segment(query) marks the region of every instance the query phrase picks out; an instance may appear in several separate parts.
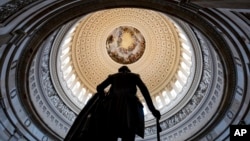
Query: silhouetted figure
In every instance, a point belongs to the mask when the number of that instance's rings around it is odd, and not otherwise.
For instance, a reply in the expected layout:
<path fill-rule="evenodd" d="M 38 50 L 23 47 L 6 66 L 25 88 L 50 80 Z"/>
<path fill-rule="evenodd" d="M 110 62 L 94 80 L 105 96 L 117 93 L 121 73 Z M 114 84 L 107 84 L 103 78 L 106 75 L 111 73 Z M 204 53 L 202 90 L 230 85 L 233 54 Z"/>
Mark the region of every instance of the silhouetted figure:
<path fill-rule="evenodd" d="M 159 111 L 155 109 L 148 90 L 146 86 L 141 79 L 139 75 L 131 72 L 127 66 L 123 66 L 119 68 L 118 73 L 113 74 L 109 75 L 107 79 L 97 86 L 97 92 L 101 94 L 105 94 L 104 89 L 110 85 L 111 85 L 108 94 L 108 103 L 109 101 L 108 109 L 104 115 L 104 120 L 106 120 L 105 125 L 101 126 L 105 128 L 102 131 L 101 139 L 108 141 L 115 141 L 119 138 L 122 138 L 122 141 L 134 141 L 136 133 L 140 137 L 144 138 L 144 119 L 143 106 L 139 100 L 136 95 L 137 91 L 137 87 L 139 88 L 146 102 L 149 109 L 156 118 L 160 119 L 161 115 Z"/>
<path fill-rule="evenodd" d="M 149 92 L 146 86 L 141 79 L 139 75 L 131 72 L 127 66 L 123 66 L 119 68 L 118 73 L 113 74 L 109 75 L 107 79 L 97 86 L 97 93 L 91 98 L 77 117 L 64 140 L 67 141 L 74 141 L 78 140 L 87 141 L 117 141 L 118 138 L 122 138 L 122 141 L 134 141 L 136 134 L 144 139 L 144 119 L 143 106 L 139 100 L 136 95 L 138 86 L 147 104 L 149 109 L 155 117 L 159 120 L 161 116 L 160 112 L 156 110 L 151 99 Z M 105 89 L 110 85 L 109 91 L 105 93 Z"/>

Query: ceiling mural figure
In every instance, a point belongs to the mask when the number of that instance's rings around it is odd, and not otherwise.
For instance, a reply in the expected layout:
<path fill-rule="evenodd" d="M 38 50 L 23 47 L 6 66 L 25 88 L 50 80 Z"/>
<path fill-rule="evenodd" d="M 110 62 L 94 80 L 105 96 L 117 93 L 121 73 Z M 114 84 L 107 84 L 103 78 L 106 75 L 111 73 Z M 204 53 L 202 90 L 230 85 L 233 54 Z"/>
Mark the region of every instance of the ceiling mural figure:
<path fill-rule="evenodd" d="M 144 52 L 145 48 L 145 40 L 143 36 L 138 29 L 135 28 L 130 26 L 121 26 L 117 28 L 108 36 L 106 45 L 107 51 L 109 55 L 112 59 L 118 63 L 123 64 L 131 64 L 135 62 L 140 59 Z"/>

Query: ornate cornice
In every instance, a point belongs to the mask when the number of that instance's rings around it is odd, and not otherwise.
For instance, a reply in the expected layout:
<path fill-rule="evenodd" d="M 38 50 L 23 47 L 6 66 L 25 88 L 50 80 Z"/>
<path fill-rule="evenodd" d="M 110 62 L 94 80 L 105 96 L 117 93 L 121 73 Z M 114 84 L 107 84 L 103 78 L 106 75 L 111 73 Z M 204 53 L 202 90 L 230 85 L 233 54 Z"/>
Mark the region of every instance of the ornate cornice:
<path fill-rule="evenodd" d="M 26 6 L 30 5 L 35 2 L 39 0 L 23 0 L 21 1 L 10 1 L 6 3 L 5 4 L 0 6 L 0 23 L 4 22 L 7 18 L 13 15 L 17 12 L 20 12 L 22 8 L 26 7 Z"/>

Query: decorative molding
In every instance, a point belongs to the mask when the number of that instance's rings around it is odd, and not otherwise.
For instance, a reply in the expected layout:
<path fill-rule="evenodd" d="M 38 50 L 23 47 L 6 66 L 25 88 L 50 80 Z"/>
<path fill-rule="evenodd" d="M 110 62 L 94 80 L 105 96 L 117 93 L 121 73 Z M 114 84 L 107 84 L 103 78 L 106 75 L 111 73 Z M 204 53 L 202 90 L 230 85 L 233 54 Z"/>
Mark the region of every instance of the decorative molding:
<path fill-rule="evenodd" d="M 10 1 L 6 3 L 5 4 L 0 6 L 0 23 L 3 22 L 9 17 L 20 11 L 21 9 L 29 5 L 30 4 L 35 2 L 39 0 L 18 0 L 16 1 Z"/>

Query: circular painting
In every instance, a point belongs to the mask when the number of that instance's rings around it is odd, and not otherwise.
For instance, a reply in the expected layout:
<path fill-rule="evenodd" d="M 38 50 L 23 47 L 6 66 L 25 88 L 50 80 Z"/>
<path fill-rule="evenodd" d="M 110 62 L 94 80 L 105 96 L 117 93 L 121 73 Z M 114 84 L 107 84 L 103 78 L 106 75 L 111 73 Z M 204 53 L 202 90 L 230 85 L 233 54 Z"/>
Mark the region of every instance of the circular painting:
<path fill-rule="evenodd" d="M 106 48 L 109 56 L 116 62 L 122 64 L 131 64 L 139 60 L 142 56 L 144 52 L 145 48 L 145 40 L 143 36 L 138 29 L 135 28 L 130 26 L 121 26 L 117 28 L 108 36 L 106 43 Z"/>

